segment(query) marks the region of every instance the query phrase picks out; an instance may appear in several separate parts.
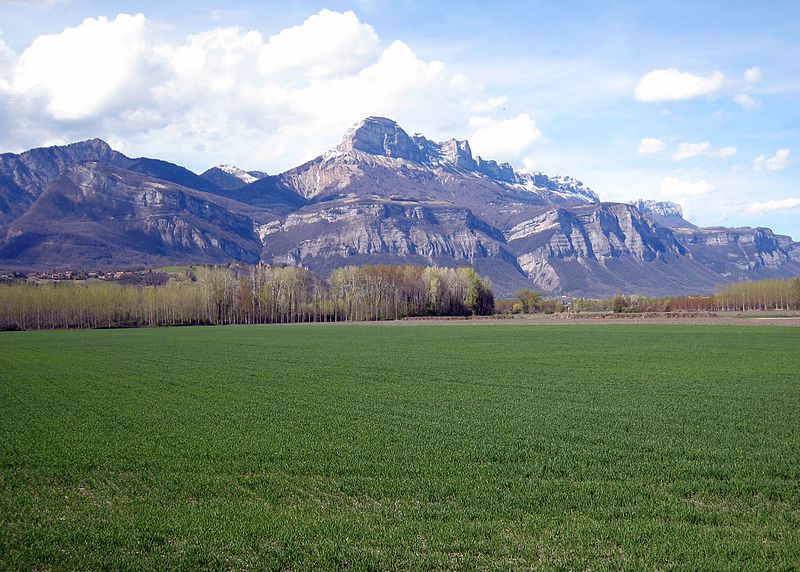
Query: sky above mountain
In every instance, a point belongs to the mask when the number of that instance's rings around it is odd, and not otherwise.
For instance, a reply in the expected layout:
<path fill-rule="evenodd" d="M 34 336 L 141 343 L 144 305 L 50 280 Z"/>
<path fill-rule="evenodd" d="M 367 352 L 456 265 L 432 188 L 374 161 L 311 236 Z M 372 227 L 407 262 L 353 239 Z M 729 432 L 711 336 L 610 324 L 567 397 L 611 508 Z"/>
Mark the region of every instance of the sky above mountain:
<path fill-rule="evenodd" d="M 796 2 L 645 2 L 441 2 L 370 0 L 351 2 L 106 2 L 79 0 L 0 1 L 0 151 L 14 151 L 100 136 L 127 155 L 165 158 L 200 172 L 219 162 L 276 173 L 302 163 L 332 147 L 351 124 L 371 114 L 393 118 L 410 133 L 420 132 L 433 139 L 468 138 L 476 155 L 512 163 L 516 168 L 574 175 L 596 190 L 603 200 L 628 201 L 639 197 L 680 202 L 688 219 L 700 225 L 765 226 L 800 239 L 800 4 Z"/>

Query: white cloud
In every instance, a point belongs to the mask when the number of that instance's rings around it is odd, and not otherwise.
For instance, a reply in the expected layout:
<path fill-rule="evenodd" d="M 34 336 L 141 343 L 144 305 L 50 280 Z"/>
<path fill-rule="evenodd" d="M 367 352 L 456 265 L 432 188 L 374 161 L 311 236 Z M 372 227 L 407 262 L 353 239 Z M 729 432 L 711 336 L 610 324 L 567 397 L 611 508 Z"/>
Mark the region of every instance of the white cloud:
<path fill-rule="evenodd" d="M 108 107 L 123 103 L 131 91 L 140 87 L 137 80 L 145 75 L 149 62 L 144 16 L 121 14 L 111 22 L 105 17 L 85 19 L 77 28 L 69 28 L 60 34 L 39 36 L 20 56 L 11 85 L 11 91 L 16 95 L 23 95 L 40 100 L 48 113 L 57 120 L 79 120 L 106 111 Z"/>
<path fill-rule="evenodd" d="M 764 214 L 782 211 L 798 209 L 800 208 L 800 198 L 789 198 L 785 199 L 773 200 L 768 201 L 751 203 L 748 208 L 748 212 L 755 214 Z"/>
<path fill-rule="evenodd" d="M 748 110 L 758 108 L 760 105 L 760 103 L 749 95 L 745 94 L 739 94 L 734 97 L 734 101 L 744 109 Z"/>
<path fill-rule="evenodd" d="M 262 36 L 256 32 L 243 33 L 239 28 L 218 28 L 189 36 L 184 44 L 177 47 L 163 46 L 158 49 L 168 70 L 168 80 L 154 88 L 160 101 L 169 100 L 179 100 L 186 103 L 195 100 L 206 100 L 217 94 L 231 94 L 238 85 L 249 90 L 256 77 L 249 71 L 254 68 L 263 45 Z"/>
<path fill-rule="evenodd" d="M 0 36 L 0 92 L 9 90 L 9 82 L 11 79 L 11 74 L 16 65 L 17 59 L 16 55 L 5 43 Z"/>
<path fill-rule="evenodd" d="M 762 70 L 758 67 L 753 67 L 746 70 L 744 74 L 744 78 L 746 82 L 751 83 L 756 83 L 760 81 L 762 77 Z"/>
<path fill-rule="evenodd" d="M 265 39 L 259 32 L 235 27 L 211 29 L 186 37 L 157 42 L 150 34 L 151 24 L 142 14 L 90 19 L 59 34 L 38 37 L 19 57 L 0 43 L 0 149 L 38 146 L 44 142 L 100 137 L 125 141 L 127 153 L 157 155 L 199 170 L 223 160 L 275 172 L 308 160 L 333 145 L 350 125 L 368 115 L 389 116 L 411 131 L 423 129 L 433 137 L 440 131 L 449 135 L 455 125 L 467 126 L 473 108 L 502 106 L 503 97 L 486 98 L 480 86 L 438 61 L 422 61 L 407 44 L 399 41 L 383 44 L 371 26 L 362 22 L 351 12 L 340 13 L 324 10 L 300 24 Z M 525 116 L 502 125 L 490 120 L 484 126 L 504 131 L 514 139 L 510 149 L 539 136 L 532 119 Z M 483 141 L 491 141 L 491 130 L 483 135 Z"/>
<path fill-rule="evenodd" d="M 494 122 L 490 125 L 477 129 L 470 138 L 470 144 L 475 153 L 484 157 L 504 161 L 519 160 L 531 144 L 540 139 L 542 135 L 534 120 L 527 114 L 519 114 L 516 118 Z"/>
<path fill-rule="evenodd" d="M 637 153 L 641 155 L 652 154 L 658 153 L 664 149 L 664 143 L 662 140 L 655 138 L 643 138 L 640 143 Z"/>
<path fill-rule="evenodd" d="M 468 123 L 469 128 L 474 130 L 488 127 L 494 124 L 494 119 L 489 115 L 477 115 L 475 116 L 470 116 Z"/>
<path fill-rule="evenodd" d="M 303 88 L 290 92 L 289 113 L 314 117 L 317 125 L 336 120 L 337 124 L 336 131 L 338 136 L 341 129 L 341 118 L 348 117 L 347 124 L 368 115 L 379 115 L 391 117 L 403 123 L 403 118 L 411 116 L 432 119 L 443 108 L 457 109 L 456 100 L 462 100 L 467 88 L 454 89 L 449 86 L 452 76 L 441 61 L 426 62 L 418 59 L 411 48 L 403 42 L 396 41 L 384 50 L 377 61 L 361 70 L 356 74 L 324 81 L 313 81 Z M 410 129 L 414 125 L 405 125 Z"/>
<path fill-rule="evenodd" d="M 679 71 L 673 67 L 668 69 L 656 69 L 643 76 L 634 90 L 634 95 L 637 100 L 645 102 L 658 102 L 683 100 L 706 96 L 712 96 L 721 90 L 725 84 L 725 76 L 721 71 L 715 71 L 707 76 L 701 76 Z"/>
<path fill-rule="evenodd" d="M 303 24 L 286 29 L 274 36 L 263 46 L 258 61 L 260 70 L 267 74 L 296 70 L 314 77 L 323 77 L 357 71 L 372 61 L 380 53 L 378 36 L 372 26 L 360 22 L 356 15 L 351 11 L 339 13 L 324 9 L 318 13 L 308 18 Z"/>
<path fill-rule="evenodd" d="M 663 177 L 660 186 L 660 194 L 661 198 L 675 202 L 680 205 L 687 220 L 693 220 L 693 217 L 703 212 L 707 206 L 709 199 L 706 195 L 710 194 L 715 189 L 714 185 L 708 182 L 704 179 L 694 180 L 679 179 L 673 176 Z"/>
<path fill-rule="evenodd" d="M 473 113 L 483 114 L 492 112 L 506 105 L 508 98 L 504 96 L 499 96 L 488 99 L 484 101 L 473 104 L 470 109 Z"/>
<path fill-rule="evenodd" d="M 714 190 L 714 186 L 704 180 L 692 181 L 679 179 L 675 177 L 665 177 L 662 181 L 660 189 L 662 197 L 672 199 L 678 201 L 685 200 L 689 198 L 697 198 L 705 195 Z"/>
<path fill-rule="evenodd" d="M 698 157 L 717 158 L 727 158 L 735 155 L 737 152 L 736 148 L 728 146 L 715 150 L 711 150 L 711 143 L 707 141 L 699 143 L 689 143 L 683 142 L 679 144 L 678 149 L 673 155 L 673 160 L 681 160 Z"/>
<path fill-rule="evenodd" d="M 776 171 L 786 169 L 790 163 L 789 159 L 790 149 L 779 149 L 773 156 L 768 158 L 763 154 L 757 157 L 754 162 L 754 169 L 757 173 L 763 170 L 772 171 Z"/>

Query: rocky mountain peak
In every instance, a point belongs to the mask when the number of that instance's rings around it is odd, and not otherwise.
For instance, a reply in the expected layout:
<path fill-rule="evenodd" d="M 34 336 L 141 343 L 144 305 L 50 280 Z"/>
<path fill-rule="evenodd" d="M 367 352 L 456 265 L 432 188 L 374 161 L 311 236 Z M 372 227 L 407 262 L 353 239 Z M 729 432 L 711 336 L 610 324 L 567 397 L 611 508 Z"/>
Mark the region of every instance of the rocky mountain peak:
<path fill-rule="evenodd" d="M 629 202 L 641 212 L 647 214 L 665 216 L 676 216 L 682 218 L 683 216 L 682 208 L 679 204 L 669 201 L 660 201 L 637 199 L 639 200 Z"/>
<path fill-rule="evenodd" d="M 256 171 L 250 172 L 230 164 L 220 164 L 202 173 L 200 176 L 214 184 L 222 190 L 234 190 L 255 182 L 267 176 L 266 173 Z"/>
<path fill-rule="evenodd" d="M 660 201 L 639 199 L 628 203 L 635 207 L 644 214 L 648 215 L 656 221 L 660 225 L 671 228 L 694 228 L 694 225 L 690 223 L 683 218 L 683 211 L 679 204 L 669 201 Z"/>
<path fill-rule="evenodd" d="M 44 149 L 54 149 L 63 150 L 67 152 L 77 152 L 75 151 L 93 152 L 102 155 L 111 153 L 113 150 L 107 142 L 99 138 L 93 138 L 87 140 L 76 142 L 61 146 L 53 146 Z"/>
<path fill-rule="evenodd" d="M 465 140 L 457 140 L 452 138 L 440 144 L 441 154 L 443 159 L 458 168 L 470 170 L 477 170 L 477 162 L 473 157 L 469 142 Z"/>
<path fill-rule="evenodd" d="M 108 160 L 122 155 L 112 149 L 110 145 L 100 138 L 94 138 L 87 140 L 66 144 L 32 149 L 19 155 L 20 159 L 27 164 L 31 164 L 46 161 L 53 161 L 59 163 L 71 163 L 86 160 Z"/>
<path fill-rule="evenodd" d="M 519 178 L 510 163 L 505 162 L 499 163 L 493 160 L 486 160 L 479 156 L 476 160 L 476 170 L 489 178 L 507 183 L 519 183 Z"/>
<path fill-rule="evenodd" d="M 496 161 L 473 155 L 469 142 L 453 138 L 440 142 L 431 141 L 419 132 L 410 137 L 394 120 L 381 117 L 368 117 L 351 127 L 337 146 L 308 165 L 313 174 L 307 175 L 296 169 L 282 175 L 284 180 L 298 187 L 298 193 L 307 198 L 323 193 L 326 186 L 341 189 L 340 181 L 330 185 L 336 178 L 327 171 L 342 169 L 351 177 L 353 165 L 379 165 L 384 169 L 392 170 L 399 166 L 392 161 L 399 160 L 414 163 L 413 169 L 439 180 L 469 180 L 470 186 L 483 178 L 505 192 L 522 192 L 531 195 L 521 199 L 524 204 L 582 204 L 599 202 L 599 198 L 592 190 L 576 179 L 535 173 L 516 172 L 510 163 Z M 321 168 L 326 174 L 318 173 Z"/>
<path fill-rule="evenodd" d="M 227 164 L 221 164 L 216 166 L 217 169 L 242 181 L 243 183 L 248 184 L 256 181 L 259 179 L 246 171 L 233 165 Z"/>
<path fill-rule="evenodd" d="M 356 151 L 364 152 L 368 154 L 415 161 L 425 160 L 418 147 L 407 133 L 394 121 L 387 118 L 371 116 L 361 121 L 349 129 L 341 142 L 335 149 L 340 152 L 345 153 Z"/>

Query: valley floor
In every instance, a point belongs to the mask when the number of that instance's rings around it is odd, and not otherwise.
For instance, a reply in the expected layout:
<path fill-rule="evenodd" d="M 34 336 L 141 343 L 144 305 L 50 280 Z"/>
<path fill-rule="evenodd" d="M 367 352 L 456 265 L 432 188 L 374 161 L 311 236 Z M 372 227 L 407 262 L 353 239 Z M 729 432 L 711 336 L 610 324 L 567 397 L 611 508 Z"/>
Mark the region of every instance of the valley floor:
<path fill-rule="evenodd" d="M 0 333 L 0 569 L 228 569 L 232 570 L 409 569 L 791 569 L 800 567 L 800 351 L 800 328 L 641 324 L 616 319 L 613 327 L 536 317 L 547 328 L 525 327 L 531 320 L 506 320 L 494 327 L 472 327 L 472 323 L 393 323 L 404 327 L 357 325 L 236 326 Z M 722 318 L 761 324 L 755 318 Z"/>

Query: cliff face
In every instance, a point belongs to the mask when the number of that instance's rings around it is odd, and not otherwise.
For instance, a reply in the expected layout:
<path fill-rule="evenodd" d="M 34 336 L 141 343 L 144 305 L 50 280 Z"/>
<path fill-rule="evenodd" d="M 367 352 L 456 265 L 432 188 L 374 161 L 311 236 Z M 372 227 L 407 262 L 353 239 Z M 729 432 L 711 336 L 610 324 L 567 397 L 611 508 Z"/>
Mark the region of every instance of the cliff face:
<path fill-rule="evenodd" d="M 260 244 L 249 217 L 237 212 L 236 204 L 226 204 L 214 196 L 97 162 L 71 166 L 47 185 L 32 208 L 8 226 L 4 243 L 0 247 L 0 259 L 16 259 L 31 267 L 77 267 L 91 265 L 147 264 L 153 262 L 191 261 L 222 262 L 233 260 L 256 262 L 259 258 Z"/>
<path fill-rule="evenodd" d="M 126 167 L 131 161 L 123 155 L 113 150 L 102 140 L 94 139 L 69 145 L 34 149 L 18 155 L 9 153 L 0 155 L 0 228 L 24 213 L 40 195 L 45 187 L 67 168 L 85 161 L 101 161 Z"/>
<path fill-rule="evenodd" d="M 687 259 L 687 251 L 675 238 L 671 231 L 659 226 L 630 205 L 603 203 L 597 205 L 568 209 L 550 210 L 535 218 L 521 222 L 506 232 L 509 247 L 516 255 L 520 267 L 539 288 L 550 293 L 560 292 L 583 296 L 595 292 L 606 295 L 630 285 L 638 290 L 654 293 L 666 292 L 657 274 L 646 272 L 647 268 L 658 269 L 665 265 L 673 265 Z"/>
<path fill-rule="evenodd" d="M 369 263 L 469 264 L 492 279 L 498 296 L 507 296 L 525 285 L 552 294 L 603 296 L 619 291 L 647 294 L 672 294 L 710 291 L 725 281 L 800 274 L 800 244 L 762 228 L 697 228 L 685 220 L 678 204 L 641 200 L 631 204 L 603 203 L 586 185 L 571 177 L 516 172 L 510 165 L 474 156 L 468 142 L 454 139 L 436 143 L 418 134 L 410 136 L 391 119 L 369 117 L 349 130 L 337 146 L 309 162 L 273 177 L 224 164 L 198 175 L 182 167 L 156 159 L 124 157 L 99 140 L 0 156 L 0 267 L 57 268 L 158 265 L 176 262 L 257 262 L 304 265 L 323 273 L 342 265 Z"/>
<path fill-rule="evenodd" d="M 362 202 L 354 205 L 340 205 L 303 211 L 289 215 L 282 224 L 265 225 L 261 233 L 266 253 L 278 262 L 282 258 L 289 262 L 313 265 L 317 259 L 325 260 L 333 258 L 344 259 L 361 255 L 378 256 L 413 256 L 431 259 L 448 258 L 465 263 L 477 258 L 498 257 L 514 260 L 504 249 L 502 233 L 479 220 L 467 209 L 445 206 L 431 206 L 416 204 L 399 204 L 388 202 Z M 281 244 L 285 245 L 285 250 L 280 249 Z"/>
<path fill-rule="evenodd" d="M 410 202 L 375 201 L 371 203 L 355 202 L 303 209 L 290 215 L 283 221 L 262 226 L 261 237 L 265 245 L 262 257 L 270 262 L 300 264 L 323 271 L 340 265 L 394 261 L 447 264 L 470 264 L 485 269 L 506 296 L 525 283 L 545 292 L 589 296 L 613 295 L 617 290 L 658 295 L 711 291 L 719 284 L 730 279 L 792 275 L 800 270 L 799 245 L 761 233 L 735 232 L 738 252 L 735 264 L 729 250 L 720 250 L 716 231 L 705 231 L 694 234 L 662 227 L 631 205 L 607 203 L 570 207 L 542 208 L 538 214 L 504 230 L 485 223 L 467 209 Z M 711 241 L 712 245 L 699 249 L 698 236 Z M 752 248 L 741 250 L 743 244 L 750 244 Z"/>
<path fill-rule="evenodd" d="M 676 235 L 689 248 L 696 259 L 726 278 L 733 279 L 746 279 L 754 276 L 769 276 L 782 273 L 784 269 L 796 271 L 794 264 L 800 262 L 800 243 L 793 242 L 789 236 L 776 235 L 768 228 L 709 228 L 675 229 Z"/>

